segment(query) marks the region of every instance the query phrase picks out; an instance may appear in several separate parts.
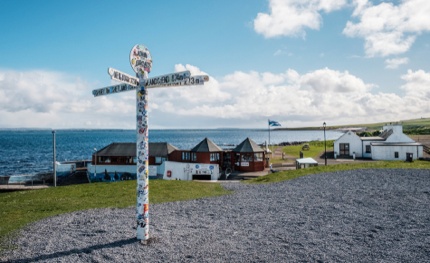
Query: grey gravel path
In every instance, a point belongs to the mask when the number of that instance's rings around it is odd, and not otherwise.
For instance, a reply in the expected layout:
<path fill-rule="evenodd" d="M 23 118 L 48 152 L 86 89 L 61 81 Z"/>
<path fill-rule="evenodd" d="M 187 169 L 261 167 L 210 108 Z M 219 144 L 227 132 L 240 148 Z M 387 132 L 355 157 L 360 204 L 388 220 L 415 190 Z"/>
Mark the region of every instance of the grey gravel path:
<path fill-rule="evenodd" d="M 346 171 L 313 175 L 275 184 L 257 185 L 245 185 L 241 183 L 224 183 L 226 188 L 234 190 L 234 194 L 221 197 L 154 205 L 150 206 L 151 226 L 151 242 L 145 246 L 135 240 L 134 209 L 100 209 L 78 212 L 52 217 L 33 224 L 22 231 L 17 239 L 12 241 L 18 248 L 0 256 L 1 262 L 238 262 L 430 262 L 430 170 L 376 169 L 368 170 Z"/>

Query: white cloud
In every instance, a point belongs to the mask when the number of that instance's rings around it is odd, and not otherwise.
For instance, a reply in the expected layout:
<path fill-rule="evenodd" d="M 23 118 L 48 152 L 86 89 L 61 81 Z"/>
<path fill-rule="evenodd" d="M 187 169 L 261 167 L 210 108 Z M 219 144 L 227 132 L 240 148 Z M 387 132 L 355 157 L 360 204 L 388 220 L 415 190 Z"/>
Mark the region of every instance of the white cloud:
<path fill-rule="evenodd" d="M 385 60 L 386 66 L 386 68 L 391 69 L 396 69 L 400 67 L 398 66 L 404 65 L 409 63 L 409 59 L 407 58 L 395 58 L 393 59 L 387 59 Z"/>
<path fill-rule="evenodd" d="M 430 31 L 430 1 L 426 0 L 408 0 L 388 2 L 382 2 L 375 4 L 369 0 L 311 0 L 307 1 L 297 0 L 269 0 L 269 5 L 270 11 L 267 13 L 258 13 L 254 21 L 254 30 L 260 34 L 267 38 L 282 36 L 305 37 L 307 29 L 319 30 L 322 24 L 321 12 L 329 13 L 352 5 L 354 8 L 351 19 L 347 22 L 343 32 L 347 36 L 352 37 L 363 38 L 365 43 L 364 45 L 366 57 L 384 57 L 402 54 L 410 50 L 416 39 L 420 34 Z M 277 50 L 274 55 L 284 54 L 281 50 Z"/>
<path fill-rule="evenodd" d="M 430 76 L 421 72 L 409 73 L 402 78 L 409 83 L 403 87 L 408 90 L 407 95 L 403 97 L 393 93 L 379 93 L 373 94 L 372 90 L 376 85 L 367 83 L 347 71 L 338 71 L 325 68 L 302 74 L 292 69 L 280 74 L 237 71 L 224 77 L 215 85 L 219 91 L 231 95 L 217 100 L 210 101 L 210 96 L 204 98 L 205 103 L 201 103 L 190 100 L 177 101 L 167 110 L 159 109 L 170 113 L 174 112 L 182 116 L 187 116 L 186 119 L 202 118 L 213 119 L 215 123 L 230 119 L 237 120 L 237 127 L 256 127 L 257 122 L 270 117 L 285 122 L 303 126 L 318 124 L 323 119 L 332 123 L 364 123 L 413 118 L 428 112 L 429 106 L 422 106 L 427 103 L 428 98 L 413 95 L 409 90 L 410 85 L 416 87 L 419 82 L 422 88 L 429 87 L 421 83 Z M 414 110 L 409 111 L 411 101 L 415 103 Z M 198 96 L 205 96 L 203 93 Z"/>
<path fill-rule="evenodd" d="M 135 111 L 134 102 L 130 104 L 113 96 L 100 97 L 94 98 L 91 92 L 93 88 L 89 83 L 82 80 L 77 77 L 57 72 L 36 70 L 21 72 L 10 70 L 0 70 L 0 127 L 5 128 L 17 128 L 21 127 L 32 128 L 104 128 L 119 127 L 128 125 L 128 128 L 133 128 L 124 119 L 118 111 L 118 108 L 123 114 L 132 116 Z M 87 127 L 88 123 L 92 125 Z"/>
<path fill-rule="evenodd" d="M 319 92 L 336 92 L 340 93 L 355 92 L 363 93 L 368 91 L 373 85 L 367 85 L 360 79 L 352 75 L 347 71 L 343 72 L 336 71 L 325 68 L 303 75 L 301 79 L 301 83 L 302 87 L 311 87 L 314 91 Z"/>
<path fill-rule="evenodd" d="M 158 89 L 150 90 L 151 94 L 153 93 L 157 94 L 155 99 L 151 99 L 155 106 L 155 107 L 159 107 L 164 101 L 174 99 L 180 101 L 184 101 L 196 103 L 205 103 L 209 101 L 225 100 L 229 98 L 230 94 L 227 93 L 220 90 L 217 80 L 209 76 L 210 80 L 203 85 L 193 86 L 187 86 L 175 87 Z M 195 75 L 208 75 L 206 72 L 202 71 L 197 67 L 187 64 L 188 65 L 176 64 L 175 67 L 175 72 L 178 72 L 188 70 L 190 71 L 192 76 Z"/>
<path fill-rule="evenodd" d="M 307 1 L 297 0 L 269 0 L 270 13 L 258 13 L 257 17 L 254 20 L 254 30 L 258 33 L 263 35 L 267 38 L 282 36 L 305 36 L 305 29 L 307 28 L 317 30 L 321 27 L 322 20 L 320 12 L 324 12 L 328 13 L 341 8 L 346 5 L 346 0 L 311 0 Z"/>
<path fill-rule="evenodd" d="M 422 103 L 419 105 L 409 105 L 412 107 L 422 106 L 427 109 L 428 113 L 430 109 L 430 103 L 428 103 L 430 100 L 430 72 L 426 72 L 422 70 L 414 71 L 408 70 L 407 74 L 400 77 L 407 83 L 401 87 L 406 93 L 406 98 L 416 98 Z"/>
<path fill-rule="evenodd" d="M 383 2 L 377 5 L 373 5 L 370 0 L 354 0 L 355 8 L 353 17 L 357 18 L 358 22 L 348 21 L 343 32 L 346 36 L 364 38 L 365 42 L 365 54 L 370 57 L 380 56 L 385 57 L 391 55 L 397 55 L 407 52 L 420 34 L 430 30 L 430 1 L 426 0 L 405 0 L 396 5 L 392 3 Z"/>
<path fill-rule="evenodd" d="M 405 93 L 400 96 L 394 93 L 373 93 L 374 84 L 368 83 L 347 71 L 340 71 L 324 68 L 302 74 L 292 68 L 280 73 L 247 71 L 237 71 L 218 79 L 212 78 L 203 86 L 151 89 L 149 93 L 150 128 L 205 128 L 228 127 L 246 128 L 259 127 L 269 117 L 281 122 L 301 126 L 320 125 L 322 120 L 334 124 L 365 123 L 406 119 L 426 115 L 430 110 L 430 73 L 422 70 L 406 72 L 402 77 L 405 84 L 398 88 Z M 0 71 L 0 128 L 26 127 L 45 128 L 135 128 L 135 100 L 133 92 L 98 97 L 94 98 L 91 93 L 94 86 L 76 77 L 55 72 L 39 71 L 18 72 L 14 71 Z M 177 70 L 190 69 L 196 74 L 205 74 L 199 68 L 188 65 L 179 65 L 175 66 Z"/>

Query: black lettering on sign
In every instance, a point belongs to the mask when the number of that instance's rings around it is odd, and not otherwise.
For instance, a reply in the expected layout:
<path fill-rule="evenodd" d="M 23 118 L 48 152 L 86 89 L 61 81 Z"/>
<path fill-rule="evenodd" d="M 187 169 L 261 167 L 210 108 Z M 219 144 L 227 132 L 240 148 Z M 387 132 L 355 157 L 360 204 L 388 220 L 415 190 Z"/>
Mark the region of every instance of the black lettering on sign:
<path fill-rule="evenodd" d="M 144 51 L 138 51 L 138 56 L 142 57 L 147 58 L 147 53 Z"/>

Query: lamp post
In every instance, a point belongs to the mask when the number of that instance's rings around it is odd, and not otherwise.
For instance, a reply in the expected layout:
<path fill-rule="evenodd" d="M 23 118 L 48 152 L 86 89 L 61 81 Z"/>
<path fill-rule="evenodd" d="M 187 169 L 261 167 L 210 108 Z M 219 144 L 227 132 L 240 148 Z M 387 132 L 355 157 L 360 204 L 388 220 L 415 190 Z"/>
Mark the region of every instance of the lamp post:
<path fill-rule="evenodd" d="M 97 163 L 97 148 L 94 148 L 95 154 L 95 162 L 94 160 L 95 165 L 94 168 L 95 166 L 94 173 L 94 177 L 95 179 L 97 175 L 96 171 Z"/>
<path fill-rule="evenodd" d="M 56 141 L 55 130 L 52 131 L 53 139 L 53 175 L 54 187 L 56 187 L 56 178 L 57 180 L 56 175 Z"/>
<path fill-rule="evenodd" d="M 324 144 L 325 150 L 324 155 L 325 161 L 325 165 L 327 165 L 327 155 L 326 140 L 326 122 L 323 123 L 324 133 Z"/>

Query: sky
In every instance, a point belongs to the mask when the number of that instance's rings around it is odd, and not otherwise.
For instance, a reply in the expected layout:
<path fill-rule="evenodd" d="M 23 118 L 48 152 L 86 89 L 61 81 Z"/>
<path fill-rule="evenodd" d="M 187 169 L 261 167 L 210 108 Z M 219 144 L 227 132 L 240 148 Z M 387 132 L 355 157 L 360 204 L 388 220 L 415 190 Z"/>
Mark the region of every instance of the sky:
<path fill-rule="evenodd" d="M 149 89 L 149 129 L 268 128 L 268 119 L 277 121 L 285 128 L 320 126 L 326 121 L 327 126 L 399 121 L 430 116 L 430 0 L 395 0 L 391 1 L 367 0 L 161 0 L 157 1 L 65 0 L 14 1 L 0 0 L 0 128 L 97 129 L 136 129 L 136 94 L 132 91 L 97 97 L 92 96 L 92 90 L 116 84 L 107 73 L 109 66 L 134 76 L 129 59 L 131 48 L 137 44 L 143 44 L 150 50 L 153 61 L 150 77 L 186 70 L 194 75 L 207 74 L 211 79 L 203 86 L 187 86 Z"/>

